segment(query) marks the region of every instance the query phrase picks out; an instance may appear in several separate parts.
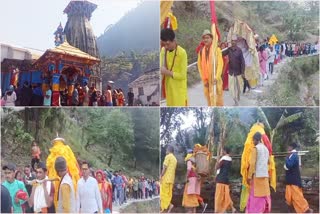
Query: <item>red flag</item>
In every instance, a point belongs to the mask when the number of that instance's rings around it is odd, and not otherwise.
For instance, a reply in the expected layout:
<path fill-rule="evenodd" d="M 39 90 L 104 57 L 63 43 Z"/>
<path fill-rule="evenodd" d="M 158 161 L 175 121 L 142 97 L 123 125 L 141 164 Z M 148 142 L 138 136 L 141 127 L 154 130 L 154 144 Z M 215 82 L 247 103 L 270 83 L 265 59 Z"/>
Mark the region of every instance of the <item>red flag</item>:
<path fill-rule="evenodd" d="M 220 33 L 218 27 L 217 28 L 218 23 L 216 13 L 214 0 L 212 0 L 210 1 L 211 17 L 211 23 L 214 24 L 215 24 L 216 33 L 218 38 L 219 41 L 220 39 Z"/>

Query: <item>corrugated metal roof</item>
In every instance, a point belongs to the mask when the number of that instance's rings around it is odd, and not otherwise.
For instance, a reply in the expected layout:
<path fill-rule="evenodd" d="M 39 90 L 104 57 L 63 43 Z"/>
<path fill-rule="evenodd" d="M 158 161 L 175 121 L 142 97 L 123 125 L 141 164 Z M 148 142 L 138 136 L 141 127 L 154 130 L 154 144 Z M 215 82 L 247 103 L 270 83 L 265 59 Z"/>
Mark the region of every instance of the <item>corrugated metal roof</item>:
<path fill-rule="evenodd" d="M 129 87 L 137 87 L 145 85 L 147 83 L 153 82 L 159 84 L 160 84 L 160 75 L 159 70 L 155 71 L 146 73 L 143 75 L 139 77 L 135 80 L 129 84 Z"/>

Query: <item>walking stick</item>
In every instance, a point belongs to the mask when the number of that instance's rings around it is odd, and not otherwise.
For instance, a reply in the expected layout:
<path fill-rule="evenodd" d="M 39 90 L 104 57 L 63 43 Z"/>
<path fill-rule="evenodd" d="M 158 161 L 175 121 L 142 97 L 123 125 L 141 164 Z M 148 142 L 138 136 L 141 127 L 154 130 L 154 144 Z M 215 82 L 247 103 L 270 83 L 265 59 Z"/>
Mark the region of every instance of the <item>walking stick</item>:
<path fill-rule="evenodd" d="M 216 61 L 215 52 L 215 48 L 212 47 L 212 51 L 214 51 L 213 56 L 212 54 L 213 58 L 213 79 L 214 83 L 213 90 L 213 106 L 216 106 L 216 86 L 217 82 L 215 82 L 216 72 Z M 214 45 L 215 44 L 211 45 L 214 46 Z"/>

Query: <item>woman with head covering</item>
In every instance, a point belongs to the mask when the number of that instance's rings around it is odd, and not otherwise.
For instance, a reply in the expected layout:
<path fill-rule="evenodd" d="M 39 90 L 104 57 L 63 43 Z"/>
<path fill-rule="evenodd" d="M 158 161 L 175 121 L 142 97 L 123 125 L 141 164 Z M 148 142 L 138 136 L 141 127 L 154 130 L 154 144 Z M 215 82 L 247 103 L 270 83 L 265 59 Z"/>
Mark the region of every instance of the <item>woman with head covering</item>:
<path fill-rule="evenodd" d="M 15 102 L 17 99 L 17 98 L 16 94 L 14 90 L 14 86 L 12 85 L 11 84 L 5 94 L 4 98 L 5 102 L 5 106 L 15 106 Z"/>
<path fill-rule="evenodd" d="M 113 106 L 118 106 L 119 105 L 118 102 L 118 98 L 117 100 L 118 96 L 118 92 L 117 89 L 114 89 L 112 93 L 112 100 Z"/>
<path fill-rule="evenodd" d="M 193 153 L 194 152 L 190 149 L 188 152 L 187 157 L 186 155 L 185 160 L 187 164 L 187 182 L 185 186 L 183 197 L 182 206 L 183 206 L 189 211 L 187 212 L 196 213 L 196 207 L 198 207 L 200 203 L 201 204 L 204 210 L 203 209 L 203 213 L 208 205 L 203 202 L 203 200 L 200 196 L 201 184 L 200 176 L 196 173 L 195 160 Z"/>
<path fill-rule="evenodd" d="M 223 68 L 222 72 L 223 78 L 223 90 L 228 91 L 228 76 L 229 64 L 229 60 L 227 55 L 226 55 L 224 56 L 223 57 Z M 225 49 L 226 47 L 227 49 L 227 43 L 222 42 L 220 46 L 221 50 Z"/>
<path fill-rule="evenodd" d="M 260 82 L 261 86 L 263 86 L 263 81 L 268 78 L 266 68 L 267 58 L 267 54 L 263 46 L 260 46 L 258 56 L 259 56 L 260 68 L 260 73 L 261 77 Z"/>
<path fill-rule="evenodd" d="M 17 170 L 15 174 L 15 179 L 23 182 L 22 172 L 19 170 Z"/>
<path fill-rule="evenodd" d="M 97 170 L 95 175 L 98 182 L 99 188 L 101 193 L 103 209 L 105 213 L 111 213 L 112 211 L 112 185 L 105 179 L 105 175 L 103 171 L 101 170 Z"/>
<path fill-rule="evenodd" d="M 118 100 L 118 106 L 124 106 L 125 104 L 124 96 L 123 92 L 121 88 L 119 88 L 118 91 L 117 102 Z"/>

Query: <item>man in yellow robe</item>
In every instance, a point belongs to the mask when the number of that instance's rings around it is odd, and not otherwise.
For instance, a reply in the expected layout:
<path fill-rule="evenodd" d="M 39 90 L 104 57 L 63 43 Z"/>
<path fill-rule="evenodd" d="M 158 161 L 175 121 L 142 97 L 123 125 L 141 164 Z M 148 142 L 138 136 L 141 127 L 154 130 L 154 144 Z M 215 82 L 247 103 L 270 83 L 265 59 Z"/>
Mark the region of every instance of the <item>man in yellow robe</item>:
<path fill-rule="evenodd" d="M 213 34 L 211 34 L 210 30 L 204 30 L 202 37 L 202 42 L 204 43 L 204 47 L 199 51 L 198 56 L 198 69 L 202 80 L 204 85 L 204 94 L 207 100 L 208 106 L 223 106 L 223 86 L 222 75 L 223 61 L 221 49 L 217 46 L 219 45 L 213 43 Z"/>
<path fill-rule="evenodd" d="M 161 41 L 164 46 L 161 50 L 160 59 L 160 70 L 162 75 L 163 81 L 162 87 L 164 89 L 167 106 L 187 106 L 187 53 L 182 47 L 178 45 L 175 39 L 175 34 L 173 30 L 169 29 L 163 29 L 161 32 Z"/>
<path fill-rule="evenodd" d="M 174 152 L 174 148 L 173 147 L 169 145 L 167 148 L 166 153 L 167 154 L 163 163 L 163 168 L 161 173 L 160 190 L 160 198 L 161 212 L 163 212 L 168 209 L 168 212 L 172 212 L 171 211 L 174 206 L 171 203 L 173 187 L 175 178 L 175 173 L 177 164 L 177 160 L 174 155 L 173 152 Z"/>

